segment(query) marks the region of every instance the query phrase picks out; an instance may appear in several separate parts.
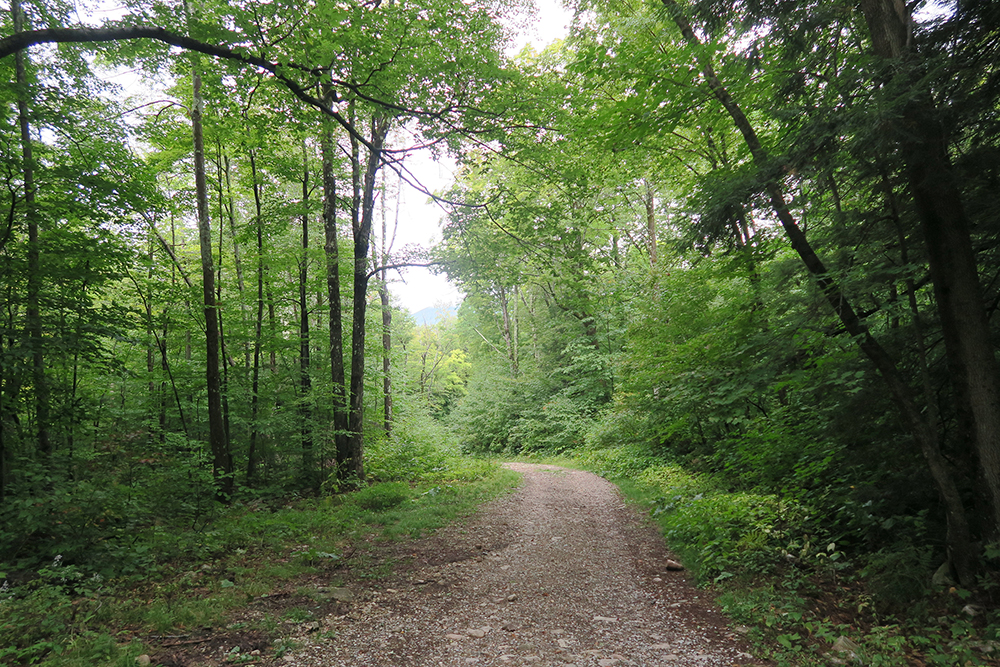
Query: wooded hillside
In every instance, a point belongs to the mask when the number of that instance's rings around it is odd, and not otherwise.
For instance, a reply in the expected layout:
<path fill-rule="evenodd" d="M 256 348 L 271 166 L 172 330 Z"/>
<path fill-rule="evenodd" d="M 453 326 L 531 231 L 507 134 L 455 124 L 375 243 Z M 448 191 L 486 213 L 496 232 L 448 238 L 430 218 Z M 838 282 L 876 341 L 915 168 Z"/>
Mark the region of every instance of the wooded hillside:
<path fill-rule="evenodd" d="M 439 447 L 474 455 L 567 456 L 616 478 L 649 503 L 703 585 L 767 574 L 799 594 L 812 585 L 880 627 L 894 614 L 950 619 L 947 632 L 966 648 L 900 649 L 910 664 L 977 664 L 999 648 L 993 622 L 1000 533 L 999 253 L 1000 11 L 995 3 L 635 1 L 577 3 L 571 35 L 543 50 L 505 51 L 521 4 L 463 0 L 287 3 L 129 2 L 113 20 L 64 2 L 14 0 L 0 22 L 0 178 L 0 565 L 9 599 L 54 561 L 106 579 L 129 575 L 183 553 L 151 546 L 166 533 L 211 525 L 228 506 L 338 496 L 375 482 L 410 481 L 443 466 Z M 410 156 L 418 149 L 451 155 L 459 164 L 459 179 L 437 198 L 446 211 L 442 242 L 432 250 L 393 247 L 396 193 L 404 181 L 421 187 Z M 392 300 L 391 282 L 407 266 L 429 264 L 446 273 L 467 295 L 456 316 L 420 327 Z M 128 70 L 145 82 L 142 97 L 109 82 L 109 73 Z M 806 631 L 770 633 L 793 654 Z M 34 645 L 11 652 L 15 663 L 47 655 Z"/>

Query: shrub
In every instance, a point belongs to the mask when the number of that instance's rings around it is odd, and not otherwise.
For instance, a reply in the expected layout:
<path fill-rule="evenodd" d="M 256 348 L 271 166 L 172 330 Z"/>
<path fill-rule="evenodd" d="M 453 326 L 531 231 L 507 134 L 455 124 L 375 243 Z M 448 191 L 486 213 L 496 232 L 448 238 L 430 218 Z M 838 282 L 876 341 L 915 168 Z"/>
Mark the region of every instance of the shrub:
<path fill-rule="evenodd" d="M 398 505 L 410 498 L 411 491 L 408 485 L 402 482 L 386 482 L 376 484 L 353 493 L 350 498 L 351 502 L 364 509 L 372 511 L 385 511 Z"/>
<path fill-rule="evenodd" d="M 576 458 L 581 464 L 603 476 L 611 478 L 635 478 L 648 468 L 662 463 L 662 459 L 651 455 L 643 446 L 634 444 L 614 448 L 581 450 L 575 453 Z"/>
<path fill-rule="evenodd" d="M 365 467 L 368 478 L 380 482 L 418 481 L 428 473 L 446 465 L 446 455 L 433 445 L 425 442 L 420 442 L 402 437 L 395 437 L 372 444 L 366 451 Z"/>
<path fill-rule="evenodd" d="M 900 542 L 868 556 L 866 566 L 860 570 L 871 592 L 877 610 L 884 613 L 900 612 L 913 602 L 927 594 L 932 574 L 932 549 L 928 547 L 919 547 L 907 542 Z"/>

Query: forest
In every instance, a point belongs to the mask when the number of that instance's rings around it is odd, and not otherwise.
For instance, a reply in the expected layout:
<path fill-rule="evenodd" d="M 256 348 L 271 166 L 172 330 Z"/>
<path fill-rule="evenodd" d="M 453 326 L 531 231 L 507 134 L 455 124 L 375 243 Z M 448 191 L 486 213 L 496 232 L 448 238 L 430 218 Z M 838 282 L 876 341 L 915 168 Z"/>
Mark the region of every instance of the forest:
<path fill-rule="evenodd" d="M 13 0 L 0 18 L 0 276 L 0 663 L 135 665 L 141 631 L 220 622 L 231 581 L 210 611 L 175 611 L 191 584 L 180 573 L 230 558 L 279 553 L 315 534 L 323 538 L 296 560 L 302 568 L 325 567 L 363 530 L 389 530 L 375 515 L 408 499 L 464 511 L 510 483 L 495 462 L 520 456 L 599 471 L 654 516 L 688 569 L 779 665 L 829 664 L 811 647 L 848 629 L 871 665 L 1000 665 L 1000 373 L 995 356 L 1000 337 L 1000 6 L 990 1 L 574 0 L 570 34 L 542 49 L 509 46 L 534 9 L 522 0 L 129 1 L 115 8 L 54 0 Z M 458 312 L 419 326 L 392 293 L 393 283 L 413 266 L 432 266 L 465 294 Z M 441 243 L 429 248 L 394 245 L 403 184 L 418 188 L 444 210 Z M 430 192 L 414 165 L 418 152 L 456 161 L 458 176 L 444 191 Z"/>

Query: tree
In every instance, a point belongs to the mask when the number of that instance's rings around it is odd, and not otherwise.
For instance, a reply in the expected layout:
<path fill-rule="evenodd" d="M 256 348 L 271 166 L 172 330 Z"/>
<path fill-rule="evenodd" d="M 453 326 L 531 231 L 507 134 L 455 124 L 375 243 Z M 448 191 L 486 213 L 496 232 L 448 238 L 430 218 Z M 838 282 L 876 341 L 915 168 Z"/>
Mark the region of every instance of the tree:
<path fill-rule="evenodd" d="M 956 394 L 970 409 L 974 426 L 972 438 L 988 493 L 992 517 L 986 529 L 987 535 L 994 538 L 1000 535 L 1000 372 L 980 286 L 977 263 L 971 237 L 969 221 L 948 152 L 948 137 L 931 93 L 921 86 L 920 79 L 924 65 L 912 39 L 913 19 L 906 4 L 874 0 L 866 0 L 860 4 L 871 35 L 873 52 L 896 71 L 889 85 L 893 92 L 907 90 L 899 97 L 900 119 L 889 126 L 900 159 L 905 164 L 907 180 L 922 227 L 929 264 Z M 962 565 L 962 581 L 970 580 L 968 565 Z"/>

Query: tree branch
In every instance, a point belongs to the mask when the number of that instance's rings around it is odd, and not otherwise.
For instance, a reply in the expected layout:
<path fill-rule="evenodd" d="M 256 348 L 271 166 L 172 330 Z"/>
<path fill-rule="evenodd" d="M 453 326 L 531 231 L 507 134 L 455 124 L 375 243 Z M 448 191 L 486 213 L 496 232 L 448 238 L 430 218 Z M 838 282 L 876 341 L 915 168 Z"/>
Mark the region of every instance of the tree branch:
<path fill-rule="evenodd" d="M 443 264 L 443 262 L 435 260 L 433 261 L 421 263 L 417 262 L 400 262 L 376 267 L 369 271 L 366 278 L 370 279 L 382 271 L 394 270 L 402 268 L 413 267 L 429 267 Z"/>
<path fill-rule="evenodd" d="M 152 26 L 129 26 L 123 27 L 88 28 L 52 28 L 20 32 L 0 39 L 0 60 L 34 45 L 46 43 L 67 43 L 88 44 L 148 39 L 227 60 L 231 60 L 256 67 L 268 72 L 298 98 L 333 119 L 360 143 L 373 150 L 371 144 L 342 116 L 309 92 L 300 84 L 281 72 L 282 68 L 304 71 L 314 75 L 321 74 L 324 70 L 320 68 L 309 68 L 289 63 L 274 62 L 249 54 L 238 52 L 228 47 L 211 44 Z"/>

